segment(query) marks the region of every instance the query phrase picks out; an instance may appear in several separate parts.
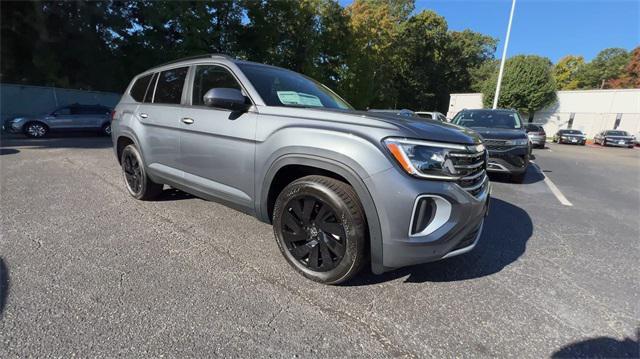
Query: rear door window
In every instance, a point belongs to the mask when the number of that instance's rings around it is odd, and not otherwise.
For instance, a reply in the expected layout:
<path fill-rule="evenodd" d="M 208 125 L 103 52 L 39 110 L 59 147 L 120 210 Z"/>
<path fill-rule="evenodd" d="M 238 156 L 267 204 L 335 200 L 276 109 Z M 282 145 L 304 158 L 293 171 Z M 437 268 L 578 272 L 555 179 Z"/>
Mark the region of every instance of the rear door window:
<path fill-rule="evenodd" d="M 153 74 L 149 74 L 140 78 L 136 80 L 130 91 L 130 94 L 133 99 L 138 102 L 142 102 L 144 98 L 151 79 Z"/>
<path fill-rule="evenodd" d="M 181 67 L 160 72 L 153 99 L 153 103 L 172 104 L 181 104 L 182 93 L 186 77 L 188 71 L 188 67 Z"/>

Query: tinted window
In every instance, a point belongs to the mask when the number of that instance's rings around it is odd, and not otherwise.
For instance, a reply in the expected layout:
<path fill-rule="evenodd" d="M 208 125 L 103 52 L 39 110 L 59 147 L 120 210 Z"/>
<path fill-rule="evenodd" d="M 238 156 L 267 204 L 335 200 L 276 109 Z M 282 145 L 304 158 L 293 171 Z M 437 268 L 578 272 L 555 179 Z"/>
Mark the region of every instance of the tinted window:
<path fill-rule="evenodd" d="M 429 119 L 432 119 L 432 115 L 431 114 L 421 113 L 422 114 L 417 114 L 418 117 Z"/>
<path fill-rule="evenodd" d="M 229 71 L 222 67 L 213 65 L 204 65 L 200 66 L 197 66 L 193 84 L 192 105 L 204 105 L 203 98 L 207 91 L 213 88 L 230 88 L 242 91 L 241 87 L 234 77 Z"/>
<path fill-rule="evenodd" d="M 560 134 L 582 134 L 582 132 L 578 130 L 559 130 Z"/>
<path fill-rule="evenodd" d="M 254 64 L 240 63 L 238 65 L 242 71 L 252 84 L 267 105 L 272 106 L 311 107 L 320 107 L 342 109 L 352 109 L 352 107 L 329 89 L 323 85 L 309 78 L 294 72 L 283 69 Z"/>
<path fill-rule="evenodd" d="M 156 87 L 153 101 L 154 103 L 177 104 L 181 103 L 182 92 L 188 68 L 189 67 L 182 67 L 161 72 Z"/>
<path fill-rule="evenodd" d="M 606 131 L 605 135 L 610 136 L 628 136 L 628 133 L 625 131 Z"/>
<path fill-rule="evenodd" d="M 489 110 L 479 110 L 477 111 L 463 111 L 458 113 L 452 121 L 455 124 L 467 127 L 505 128 L 506 129 L 521 129 L 522 127 L 521 121 L 519 115 L 515 112 L 511 111 Z"/>
<path fill-rule="evenodd" d="M 538 125 L 534 125 L 530 124 L 526 126 L 526 129 L 529 131 L 543 131 L 542 127 Z"/>
<path fill-rule="evenodd" d="M 152 75 L 150 74 L 136 80 L 130 91 L 130 94 L 134 100 L 138 102 L 142 102 L 151 79 Z"/>
<path fill-rule="evenodd" d="M 437 115 L 438 119 L 439 120 L 443 122 L 447 122 L 447 118 L 443 115 L 441 114 L 439 114 Z"/>
<path fill-rule="evenodd" d="M 80 114 L 101 115 L 106 114 L 110 112 L 110 109 L 107 108 L 102 106 L 75 106 L 77 107 L 72 107 L 72 114 Z"/>

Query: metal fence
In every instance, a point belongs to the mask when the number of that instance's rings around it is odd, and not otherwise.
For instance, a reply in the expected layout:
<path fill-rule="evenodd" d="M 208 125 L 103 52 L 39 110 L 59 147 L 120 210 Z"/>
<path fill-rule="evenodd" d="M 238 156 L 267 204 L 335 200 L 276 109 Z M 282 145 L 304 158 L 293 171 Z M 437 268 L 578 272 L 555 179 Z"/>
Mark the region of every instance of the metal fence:
<path fill-rule="evenodd" d="M 93 91 L 88 91 L 50 87 L 9 84 L 0 83 L 0 121 L 19 116 L 30 116 L 48 113 L 58 107 L 75 103 L 92 105 L 97 104 L 109 107 L 115 107 L 122 95 L 117 93 Z"/>

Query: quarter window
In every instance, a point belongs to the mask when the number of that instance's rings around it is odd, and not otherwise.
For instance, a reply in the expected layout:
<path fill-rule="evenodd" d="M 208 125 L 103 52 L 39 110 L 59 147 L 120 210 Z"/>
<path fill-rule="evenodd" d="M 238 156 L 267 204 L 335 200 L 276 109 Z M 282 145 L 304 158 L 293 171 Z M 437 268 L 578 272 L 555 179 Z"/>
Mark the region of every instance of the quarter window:
<path fill-rule="evenodd" d="M 144 98 L 147 89 L 152 76 L 151 74 L 138 78 L 130 90 L 130 94 L 134 100 L 138 102 L 142 102 Z"/>
<path fill-rule="evenodd" d="M 180 104 L 181 102 L 182 92 L 188 69 L 188 67 L 182 67 L 161 72 L 157 83 L 153 100 L 154 103 L 175 104 Z"/>
<path fill-rule="evenodd" d="M 242 91 L 241 87 L 237 81 L 231 73 L 223 67 L 214 65 L 201 65 L 196 67 L 196 69 L 193 86 L 192 104 L 196 106 L 203 106 L 204 102 L 203 98 L 207 91 L 213 88 L 227 88 L 236 89 Z"/>

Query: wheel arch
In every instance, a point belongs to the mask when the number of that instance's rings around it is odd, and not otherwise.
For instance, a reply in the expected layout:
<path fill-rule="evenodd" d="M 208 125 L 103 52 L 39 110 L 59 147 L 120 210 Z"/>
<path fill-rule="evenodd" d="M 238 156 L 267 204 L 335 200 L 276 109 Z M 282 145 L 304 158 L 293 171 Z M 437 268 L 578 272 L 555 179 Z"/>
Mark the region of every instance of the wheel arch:
<path fill-rule="evenodd" d="M 264 178 L 261 189 L 256 199 L 256 213 L 259 220 L 271 224 L 273 204 L 279 193 L 287 184 L 296 179 L 311 174 L 317 174 L 338 179 L 347 183 L 355 190 L 364 209 L 368 227 L 371 263 L 371 270 L 377 274 L 384 272 L 382 257 L 382 234 L 377 211 L 372 197 L 362 178 L 358 175 L 356 171 L 345 164 L 332 159 L 312 155 L 300 154 L 293 154 L 280 157 L 271 165 Z M 301 171 L 295 174 L 288 172 L 292 169 Z"/>

